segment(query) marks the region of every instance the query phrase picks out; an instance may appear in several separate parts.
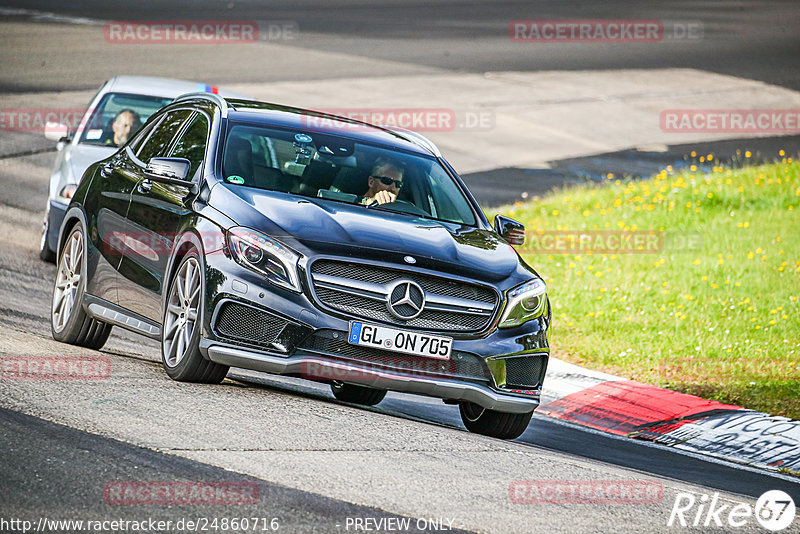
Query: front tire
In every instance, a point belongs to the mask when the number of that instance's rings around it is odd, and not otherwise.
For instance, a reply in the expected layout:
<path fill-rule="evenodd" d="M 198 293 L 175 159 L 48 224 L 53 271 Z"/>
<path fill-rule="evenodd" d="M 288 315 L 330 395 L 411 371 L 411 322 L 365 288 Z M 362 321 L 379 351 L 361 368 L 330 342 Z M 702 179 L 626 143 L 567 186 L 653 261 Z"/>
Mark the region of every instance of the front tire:
<path fill-rule="evenodd" d="M 332 392 L 337 399 L 344 402 L 364 405 L 369 406 L 374 406 L 381 402 L 384 398 L 387 392 L 386 390 L 351 384 L 334 381 L 331 385 Z"/>
<path fill-rule="evenodd" d="M 533 411 L 521 414 L 501 412 L 484 408 L 474 403 L 464 402 L 459 405 L 461 417 L 465 426 L 470 432 L 502 439 L 515 439 L 524 433 L 533 415 Z"/>
<path fill-rule="evenodd" d="M 45 216 L 42 225 L 42 233 L 40 241 L 40 245 L 39 256 L 41 260 L 51 263 L 55 263 L 56 257 L 55 253 L 50 249 L 48 244 L 49 224 L 49 212 L 44 214 Z"/>
<path fill-rule="evenodd" d="M 51 308 L 51 334 L 55 340 L 97 350 L 103 346 L 109 337 L 112 326 L 89 317 L 83 308 L 83 300 L 86 284 L 86 264 L 87 258 L 85 237 L 81 224 L 75 224 L 62 248 L 58 264 Z"/>
<path fill-rule="evenodd" d="M 204 277 L 201 259 L 196 250 L 191 250 L 182 260 L 171 282 L 162 318 L 161 343 L 162 363 L 168 376 L 177 381 L 219 384 L 226 377 L 229 367 L 205 359 L 199 349 L 202 326 L 204 285 Z"/>

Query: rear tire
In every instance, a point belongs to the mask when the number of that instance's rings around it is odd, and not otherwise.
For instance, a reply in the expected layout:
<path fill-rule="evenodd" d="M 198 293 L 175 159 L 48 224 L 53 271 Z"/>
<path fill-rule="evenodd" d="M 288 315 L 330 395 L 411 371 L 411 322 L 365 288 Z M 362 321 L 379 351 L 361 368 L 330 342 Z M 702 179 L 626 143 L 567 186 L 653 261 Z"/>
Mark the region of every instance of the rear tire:
<path fill-rule="evenodd" d="M 460 412 L 463 423 L 470 432 L 502 439 L 515 439 L 524 433 L 533 415 L 533 411 L 521 414 L 501 412 L 487 409 L 470 402 L 459 403 Z"/>
<path fill-rule="evenodd" d="M 199 348 L 202 326 L 204 303 L 204 273 L 200 256 L 193 248 L 183 258 L 171 281 L 165 307 L 162 316 L 161 343 L 162 363 L 168 376 L 177 381 L 216 384 L 222 382 L 230 368 L 203 358 Z"/>
<path fill-rule="evenodd" d="M 111 333 L 112 325 L 100 322 L 88 316 L 83 308 L 83 301 L 86 284 L 86 265 L 87 257 L 85 236 L 80 222 L 72 228 L 59 257 L 51 307 L 51 334 L 55 340 L 96 350 L 103 346 Z"/>
<path fill-rule="evenodd" d="M 373 406 L 381 402 L 384 398 L 387 392 L 386 390 L 351 384 L 350 384 L 335 381 L 331 383 L 331 388 L 334 395 L 338 400 L 345 402 L 369 406 Z"/>

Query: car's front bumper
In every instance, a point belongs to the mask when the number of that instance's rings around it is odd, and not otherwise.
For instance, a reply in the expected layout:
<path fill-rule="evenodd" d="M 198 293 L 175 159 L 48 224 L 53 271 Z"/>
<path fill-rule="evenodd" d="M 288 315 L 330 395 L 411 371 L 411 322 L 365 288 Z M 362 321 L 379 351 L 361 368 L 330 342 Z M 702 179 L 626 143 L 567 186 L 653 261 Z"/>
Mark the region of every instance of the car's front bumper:
<path fill-rule="evenodd" d="M 204 339 L 201 343 L 201 350 L 210 360 L 220 364 L 275 374 L 298 376 L 312 380 L 354 382 L 364 385 L 394 391 L 426 395 L 451 401 L 469 401 L 488 409 L 511 413 L 527 413 L 533 411 L 539 404 L 538 398 L 525 398 L 507 395 L 494 391 L 488 387 L 468 382 L 443 378 L 436 378 L 418 375 L 414 376 L 350 362 L 335 361 L 309 354 L 296 353 L 287 357 L 278 356 Z"/>
<path fill-rule="evenodd" d="M 69 205 L 50 199 L 47 216 L 48 217 L 47 236 L 47 245 L 52 252 L 57 252 L 58 246 L 58 239 L 61 225 L 63 221 Z"/>
<path fill-rule="evenodd" d="M 222 253 L 206 254 L 206 306 L 204 312 L 202 349 L 204 356 L 217 363 L 278 374 L 293 375 L 320 381 L 338 381 L 438 397 L 449 402 L 471 401 L 488 409 L 516 413 L 531 412 L 538 406 L 542 384 L 549 357 L 548 329 L 550 313 L 514 328 L 494 329 L 482 335 L 454 335 L 451 359 L 445 361 L 422 357 L 413 357 L 386 350 L 351 345 L 347 342 L 351 317 L 332 314 L 318 306 L 306 295 L 310 292 L 296 293 L 272 286 L 263 277 L 239 265 Z"/>

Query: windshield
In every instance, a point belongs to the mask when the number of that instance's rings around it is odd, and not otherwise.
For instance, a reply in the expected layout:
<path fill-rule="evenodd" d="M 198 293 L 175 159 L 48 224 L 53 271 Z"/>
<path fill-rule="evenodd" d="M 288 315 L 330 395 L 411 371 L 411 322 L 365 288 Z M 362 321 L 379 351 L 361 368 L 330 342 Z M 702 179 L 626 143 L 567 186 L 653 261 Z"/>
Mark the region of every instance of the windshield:
<path fill-rule="evenodd" d="M 121 145 L 139 129 L 153 113 L 174 99 L 169 98 L 135 94 L 121 93 L 107 93 L 101 100 L 91 115 L 84 129 L 79 143 L 117 147 Z"/>
<path fill-rule="evenodd" d="M 223 157 L 223 177 L 228 184 L 252 187 L 360 205 L 367 209 L 389 210 L 439 220 L 474 226 L 476 219 L 468 201 L 456 183 L 436 159 L 410 154 L 363 143 L 342 137 L 298 131 L 286 131 L 239 124 L 234 124 L 229 130 Z"/>

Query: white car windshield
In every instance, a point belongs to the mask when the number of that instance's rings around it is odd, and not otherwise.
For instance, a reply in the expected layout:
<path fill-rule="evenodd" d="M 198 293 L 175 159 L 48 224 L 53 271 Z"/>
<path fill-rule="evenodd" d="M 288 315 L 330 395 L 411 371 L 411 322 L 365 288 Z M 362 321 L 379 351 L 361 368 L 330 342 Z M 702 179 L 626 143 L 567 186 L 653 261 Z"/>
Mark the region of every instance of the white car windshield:
<path fill-rule="evenodd" d="M 134 134 L 149 117 L 159 109 L 173 100 L 172 98 L 159 97 L 147 95 L 123 93 L 107 93 L 101 100 L 92 113 L 84 128 L 79 143 L 108 146 L 119 146 Z"/>

